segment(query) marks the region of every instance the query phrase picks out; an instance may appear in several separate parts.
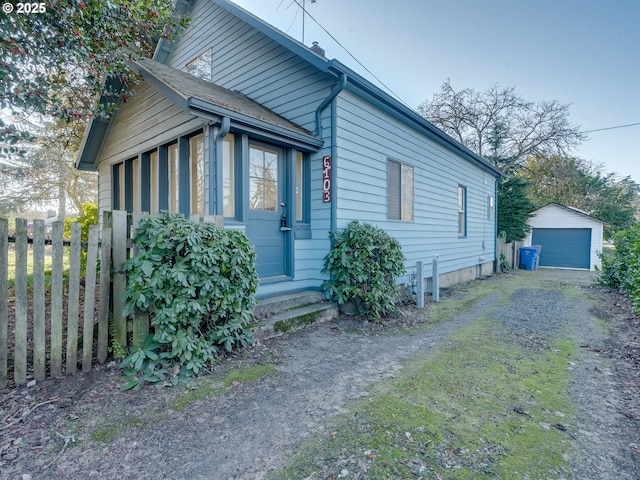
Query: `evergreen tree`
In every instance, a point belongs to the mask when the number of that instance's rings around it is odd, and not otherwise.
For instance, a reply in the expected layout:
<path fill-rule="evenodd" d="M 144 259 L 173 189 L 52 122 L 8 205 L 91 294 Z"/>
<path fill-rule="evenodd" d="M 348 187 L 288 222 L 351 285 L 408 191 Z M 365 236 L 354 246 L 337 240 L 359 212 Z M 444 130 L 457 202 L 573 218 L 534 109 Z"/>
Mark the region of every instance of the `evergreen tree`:
<path fill-rule="evenodd" d="M 516 176 L 502 178 L 499 183 L 498 188 L 498 212 L 497 216 L 498 230 L 499 234 L 505 233 L 507 242 L 522 240 L 527 234 L 530 229 L 527 223 L 535 206 L 527 195 L 527 189 L 528 185 L 526 181 L 520 177 Z"/>

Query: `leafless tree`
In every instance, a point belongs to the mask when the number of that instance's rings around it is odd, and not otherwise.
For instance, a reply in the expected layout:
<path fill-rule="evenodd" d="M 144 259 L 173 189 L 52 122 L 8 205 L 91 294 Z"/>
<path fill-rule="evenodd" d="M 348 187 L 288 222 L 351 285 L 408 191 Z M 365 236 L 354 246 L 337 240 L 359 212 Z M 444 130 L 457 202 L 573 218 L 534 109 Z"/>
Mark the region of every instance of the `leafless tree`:
<path fill-rule="evenodd" d="M 431 100 L 426 100 L 418 106 L 418 113 L 474 152 L 492 161 L 498 166 L 508 171 L 522 164 L 527 156 L 538 154 L 565 156 L 587 137 L 579 131 L 579 126 L 569 123 L 569 105 L 561 104 L 556 101 L 546 101 L 537 103 L 526 100 L 511 87 L 506 88 L 495 85 L 483 92 L 477 92 L 469 88 L 455 91 L 448 79 L 442 84 L 440 92 L 435 94 Z"/>

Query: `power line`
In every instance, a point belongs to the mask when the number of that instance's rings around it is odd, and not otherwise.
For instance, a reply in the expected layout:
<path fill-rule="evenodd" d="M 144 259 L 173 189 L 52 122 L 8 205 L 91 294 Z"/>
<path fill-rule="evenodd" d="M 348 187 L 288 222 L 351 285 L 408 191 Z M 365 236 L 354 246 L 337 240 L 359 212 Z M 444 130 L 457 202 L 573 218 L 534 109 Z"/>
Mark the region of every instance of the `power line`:
<path fill-rule="evenodd" d="M 363 68 L 385 88 L 390 93 L 398 100 L 403 104 L 407 105 L 394 91 L 383 82 L 373 73 L 361 62 L 345 47 L 322 25 L 307 11 L 307 15 L 337 44 L 356 62 Z M 303 8 L 298 0 L 292 0 L 301 8 Z"/>
<path fill-rule="evenodd" d="M 635 122 L 637 123 L 634 123 L 603 128 L 584 131 L 580 132 L 581 133 L 589 133 L 603 131 L 617 129 L 629 127 L 636 126 L 640 125 L 640 122 Z"/>

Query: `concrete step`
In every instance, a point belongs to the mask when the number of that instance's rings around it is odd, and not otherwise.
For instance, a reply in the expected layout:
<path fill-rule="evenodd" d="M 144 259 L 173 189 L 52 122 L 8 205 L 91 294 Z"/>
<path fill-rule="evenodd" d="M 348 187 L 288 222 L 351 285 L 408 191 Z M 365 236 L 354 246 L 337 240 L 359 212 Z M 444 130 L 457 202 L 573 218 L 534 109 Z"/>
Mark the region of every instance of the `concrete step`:
<path fill-rule="evenodd" d="M 338 317 L 338 308 L 336 303 L 332 302 L 323 302 L 307 305 L 294 307 L 287 310 L 272 314 L 261 319 L 259 325 L 252 330 L 256 340 L 261 341 L 280 335 L 303 328 L 310 325 L 329 321 Z"/>
<path fill-rule="evenodd" d="M 324 294 L 319 291 L 305 291 L 296 293 L 260 299 L 254 310 L 256 316 L 261 317 L 265 315 L 269 315 L 287 310 L 297 307 L 317 303 L 324 300 Z"/>

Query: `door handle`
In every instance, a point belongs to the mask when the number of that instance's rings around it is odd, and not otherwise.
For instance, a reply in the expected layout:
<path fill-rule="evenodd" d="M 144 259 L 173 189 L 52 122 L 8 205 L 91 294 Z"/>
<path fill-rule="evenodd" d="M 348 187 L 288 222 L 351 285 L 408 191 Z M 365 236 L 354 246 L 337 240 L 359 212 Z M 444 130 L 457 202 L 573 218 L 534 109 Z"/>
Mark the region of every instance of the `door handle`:
<path fill-rule="evenodd" d="M 283 232 L 291 231 L 291 227 L 287 227 L 287 219 L 286 214 L 282 214 L 281 219 L 281 225 L 280 230 Z"/>

